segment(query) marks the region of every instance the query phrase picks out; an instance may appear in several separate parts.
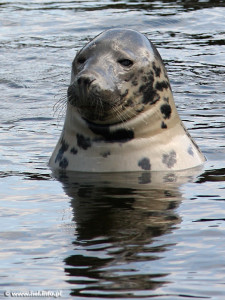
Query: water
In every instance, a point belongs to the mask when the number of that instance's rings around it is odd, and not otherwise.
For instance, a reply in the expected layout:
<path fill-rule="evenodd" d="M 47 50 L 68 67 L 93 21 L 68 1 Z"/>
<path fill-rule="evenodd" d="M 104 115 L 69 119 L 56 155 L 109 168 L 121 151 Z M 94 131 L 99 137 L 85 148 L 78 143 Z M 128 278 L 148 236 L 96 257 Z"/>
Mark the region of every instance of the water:
<path fill-rule="evenodd" d="M 6 292 L 10 299 L 13 292 L 34 292 L 50 291 L 52 297 L 59 295 L 64 299 L 143 299 L 225 299 L 225 250 L 224 246 L 225 230 L 225 159 L 224 110 L 225 50 L 224 1 L 72 1 L 10 1 L 0 2 L 0 85 L 1 89 L 0 118 L 1 147 L 0 194 L 1 215 L 0 246 L 1 267 L 0 276 L 0 299 Z M 64 176 L 52 173 L 46 165 L 61 131 L 65 109 L 65 96 L 70 77 L 70 66 L 75 53 L 91 38 L 105 29 L 113 27 L 125 27 L 138 30 L 147 35 L 156 45 L 166 64 L 179 113 L 182 119 L 208 160 L 203 169 L 192 173 L 180 172 L 173 174 L 111 174 L 107 175 L 71 174 Z"/>

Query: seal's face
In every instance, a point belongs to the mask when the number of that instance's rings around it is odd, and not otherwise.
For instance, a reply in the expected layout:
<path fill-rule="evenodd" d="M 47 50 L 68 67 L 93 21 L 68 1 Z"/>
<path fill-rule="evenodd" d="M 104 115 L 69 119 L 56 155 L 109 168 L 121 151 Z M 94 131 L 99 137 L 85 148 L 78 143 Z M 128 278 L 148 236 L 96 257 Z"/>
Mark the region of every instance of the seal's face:
<path fill-rule="evenodd" d="M 76 56 L 72 64 L 71 83 L 68 89 L 68 100 L 70 104 L 76 107 L 81 116 L 88 121 L 98 124 L 114 124 L 123 122 L 134 117 L 139 113 L 145 110 L 145 106 L 154 104 L 160 99 L 155 80 L 163 71 L 165 79 L 165 70 L 161 68 L 161 59 L 156 49 L 145 36 L 132 30 L 114 29 L 102 33 L 85 46 Z M 169 81 L 164 81 L 163 86 L 169 88 Z"/>

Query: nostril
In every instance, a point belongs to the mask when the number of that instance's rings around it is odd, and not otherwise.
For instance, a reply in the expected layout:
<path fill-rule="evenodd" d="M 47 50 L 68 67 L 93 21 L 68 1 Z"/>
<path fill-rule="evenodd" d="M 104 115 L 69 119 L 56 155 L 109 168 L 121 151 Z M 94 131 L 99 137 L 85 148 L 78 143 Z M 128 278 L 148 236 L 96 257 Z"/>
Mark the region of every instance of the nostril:
<path fill-rule="evenodd" d="M 80 76 L 77 80 L 78 85 L 84 85 L 88 86 L 96 79 L 93 78 L 81 76 L 81 78 Z"/>
<path fill-rule="evenodd" d="M 85 78 L 84 80 L 84 84 L 87 85 L 88 85 L 92 82 L 91 81 L 89 78 Z"/>

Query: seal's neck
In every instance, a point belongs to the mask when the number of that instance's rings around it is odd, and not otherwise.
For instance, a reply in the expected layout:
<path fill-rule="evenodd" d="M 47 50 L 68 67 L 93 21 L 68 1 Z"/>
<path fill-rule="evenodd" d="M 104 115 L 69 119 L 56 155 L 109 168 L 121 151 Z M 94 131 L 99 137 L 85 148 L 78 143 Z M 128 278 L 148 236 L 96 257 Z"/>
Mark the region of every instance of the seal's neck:
<path fill-rule="evenodd" d="M 151 106 L 146 108 L 143 113 L 139 114 L 135 119 L 130 121 L 130 126 L 135 126 L 135 137 L 140 138 L 149 137 L 157 135 L 161 133 L 165 133 L 167 130 L 171 129 L 176 126 L 182 124 L 176 108 L 173 98 L 172 91 L 167 97 L 163 97 L 158 102 Z"/>
<path fill-rule="evenodd" d="M 175 106 L 172 94 L 172 92 L 169 93 L 167 93 L 166 97 L 161 97 L 159 101 L 152 105 L 146 105 L 143 111 L 138 113 L 136 116 L 122 123 L 111 125 L 100 125 L 88 122 L 83 119 L 75 107 L 69 103 L 67 103 L 67 109 L 65 121 L 64 126 L 63 134 L 70 137 L 76 136 L 77 133 L 84 135 L 86 137 L 97 140 L 100 137 L 104 139 L 111 138 L 113 132 L 120 132 L 120 134 L 114 137 L 120 139 L 127 138 L 141 138 L 150 137 L 160 133 L 174 127 L 181 123 L 180 119 Z M 109 138 L 108 136 L 109 132 L 111 134 Z"/>

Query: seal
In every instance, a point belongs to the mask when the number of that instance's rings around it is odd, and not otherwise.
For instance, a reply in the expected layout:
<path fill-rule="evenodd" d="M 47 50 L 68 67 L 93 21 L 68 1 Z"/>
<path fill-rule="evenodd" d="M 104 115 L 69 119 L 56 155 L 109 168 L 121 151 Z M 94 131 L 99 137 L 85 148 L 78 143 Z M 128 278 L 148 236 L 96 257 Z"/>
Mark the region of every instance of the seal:
<path fill-rule="evenodd" d="M 71 80 L 67 93 L 67 108 L 64 125 L 61 136 L 48 163 L 52 169 L 60 169 L 73 171 L 94 172 L 160 171 L 181 170 L 195 167 L 204 163 L 205 158 L 187 131 L 177 113 L 168 76 L 160 55 L 154 45 L 142 34 L 133 30 L 125 29 L 111 29 L 101 33 L 79 51 L 72 62 Z"/>

